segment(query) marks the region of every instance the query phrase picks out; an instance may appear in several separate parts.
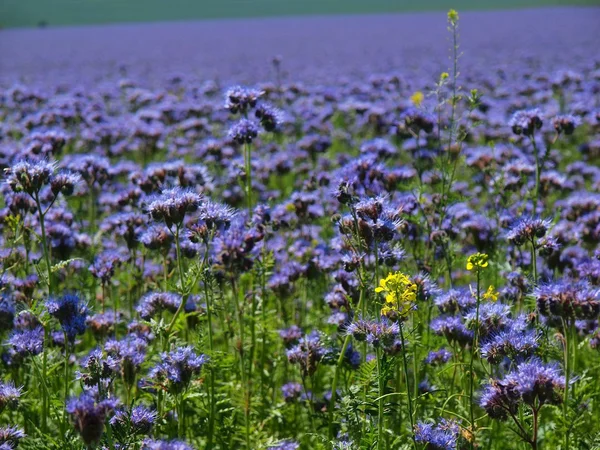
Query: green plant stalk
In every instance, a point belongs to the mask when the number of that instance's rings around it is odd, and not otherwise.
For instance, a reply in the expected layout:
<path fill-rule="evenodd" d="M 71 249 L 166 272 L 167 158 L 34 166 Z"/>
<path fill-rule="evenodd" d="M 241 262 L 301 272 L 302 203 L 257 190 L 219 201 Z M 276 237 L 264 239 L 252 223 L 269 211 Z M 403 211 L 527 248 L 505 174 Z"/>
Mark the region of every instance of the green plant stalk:
<path fill-rule="evenodd" d="M 45 215 L 42 208 L 38 193 L 36 193 L 34 199 L 37 207 L 42 237 L 42 241 L 41 243 L 44 257 L 47 269 L 47 283 L 49 296 L 53 296 L 53 288 L 52 271 L 48 246 L 46 237 L 45 222 Z M 48 357 L 47 353 L 47 349 L 49 342 L 49 334 L 47 325 L 44 323 L 44 338 L 42 364 L 42 374 L 44 385 L 47 377 L 47 361 Z M 43 433 L 47 432 L 47 418 L 49 414 L 49 401 L 48 390 L 44 388 L 42 398 L 42 431 Z"/>
<path fill-rule="evenodd" d="M 240 339 L 238 352 L 240 357 L 241 381 L 244 392 L 244 412 L 245 434 L 246 448 L 251 450 L 250 439 L 250 424 L 249 417 L 250 407 L 248 395 L 248 390 L 246 373 L 245 354 L 244 346 L 245 338 L 245 330 L 244 317 L 241 303 L 240 305 L 239 293 L 235 282 L 232 278 L 232 287 L 234 299 L 236 303 L 236 308 L 238 316 L 239 334 L 239 339 Z"/>
<path fill-rule="evenodd" d="M 337 390 L 337 386 L 344 359 L 345 353 L 351 340 L 351 335 L 347 334 L 345 338 L 335 367 L 333 381 L 332 379 L 331 390 L 332 393 L 328 408 L 329 422 L 329 441 L 334 438 L 333 427 L 334 429 L 334 419 L 335 399 Z M 361 288 L 357 310 L 360 310 L 363 303 L 364 302 L 365 290 Z"/>
<path fill-rule="evenodd" d="M 407 362 L 406 351 L 406 344 L 404 336 L 403 325 L 401 321 L 399 321 L 399 328 L 401 340 L 402 350 L 403 367 L 406 384 L 408 403 L 410 426 L 411 424 L 411 437 L 415 450 L 417 449 L 417 446 L 414 435 L 414 422 L 412 400 L 412 396 L 409 384 L 408 366 Z"/>
<path fill-rule="evenodd" d="M 251 145 L 246 143 L 244 145 L 245 175 L 245 185 L 246 197 L 248 213 L 248 219 L 252 218 L 251 217 L 252 211 L 252 190 L 251 157 Z"/>
<path fill-rule="evenodd" d="M 384 419 L 383 397 L 384 393 L 384 383 L 382 369 L 382 360 L 381 351 L 378 347 L 376 352 L 377 362 L 378 386 L 379 389 L 378 410 L 378 436 L 377 441 L 378 445 L 378 449 L 383 449 L 384 445 L 383 437 Z"/>
<path fill-rule="evenodd" d="M 169 344 L 170 334 L 179 316 L 183 310 L 188 298 L 188 293 L 183 292 L 184 288 L 184 277 L 183 264 L 181 255 L 180 242 L 180 231 L 181 225 L 177 225 L 174 234 L 176 246 L 176 253 L 178 268 L 179 275 L 180 285 L 182 292 L 181 300 L 180 304 L 166 330 L 166 347 L 168 350 Z"/>
<path fill-rule="evenodd" d="M 475 327 L 473 341 L 473 345 L 471 350 L 471 354 L 469 370 L 470 383 L 469 388 L 470 417 L 471 427 L 471 431 L 473 438 L 470 443 L 471 450 L 474 448 L 475 435 L 474 402 L 474 385 L 475 381 L 474 370 L 474 366 L 475 354 L 477 350 L 478 344 L 479 320 L 479 312 L 481 296 L 480 295 L 480 270 L 477 270 L 477 291 L 476 306 Z"/>
<path fill-rule="evenodd" d="M 214 369 L 211 365 L 210 369 L 209 384 L 209 422 L 207 442 L 207 448 L 212 448 L 213 435 L 214 431 L 215 399 L 215 380 Z M 210 292 L 206 281 L 205 279 L 204 285 L 206 304 L 207 302 L 207 319 L 208 325 L 209 347 L 211 358 L 213 355 L 214 347 L 212 323 L 212 292 Z M 208 244 L 207 246 L 207 253 L 208 251 Z"/>
<path fill-rule="evenodd" d="M 535 241 L 535 236 L 531 241 L 531 255 L 533 272 L 534 280 L 534 284 L 537 285 L 538 283 L 537 260 L 537 255 Z"/>
<path fill-rule="evenodd" d="M 571 325 L 568 320 L 563 322 L 564 336 L 565 341 L 564 346 L 565 381 L 565 387 L 563 403 L 563 419 L 565 428 L 564 445 L 564 450 L 569 450 L 570 438 L 569 440 L 570 430 L 568 419 L 568 406 L 569 394 L 570 372 L 571 368 L 570 363 L 570 352 L 571 338 L 570 340 Z"/>
<path fill-rule="evenodd" d="M 63 413 L 61 425 L 61 433 L 64 439 L 66 439 L 66 430 L 67 419 L 66 414 L 66 404 L 68 399 L 69 385 L 69 369 L 70 347 L 67 335 L 68 333 L 64 332 L 63 333 L 65 341 L 65 351 L 64 374 L 64 394 L 63 401 L 64 399 L 63 408 Z M 66 446 L 66 440 L 65 441 Z"/>
<path fill-rule="evenodd" d="M 534 198 L 533 211 L 533 215 L 536 215 L 540 194 L 540 183 L 541 173 L 542 169 L 541 164 L 539 157 L 538 150 L 535 140 L 535 134 L 533 134 L 530 139 L 533 147 L 535 159 L 535 164 L 536 168 L 535 173 L 535 185 Z"/>

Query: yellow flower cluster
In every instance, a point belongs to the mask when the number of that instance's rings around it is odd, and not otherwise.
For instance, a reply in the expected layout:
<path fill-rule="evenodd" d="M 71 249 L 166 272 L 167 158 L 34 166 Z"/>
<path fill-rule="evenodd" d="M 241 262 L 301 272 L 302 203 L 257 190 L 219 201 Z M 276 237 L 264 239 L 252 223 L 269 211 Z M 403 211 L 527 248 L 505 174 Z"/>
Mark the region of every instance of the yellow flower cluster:
<path fill-rule="evenodd" d="M 493 285 L 490 285 L 487 290 L 482 296 L 483 299 L 490 301 L 495 302 L 498 300 L 499 294 L 495 289 Z"/>
<path fill-rule="evenodd" d="M 448 20 L 451 25 L 456 25 L 459 19 L 459 16 L 457 11 L 451 8 L 447 14 L 447 16 Z"/>
<path fill-rule="evenodd" d="M 466 269 L 470 271 L 479 271 L 484 268 L 488 267 L 488 255 L 484 253 L 476 253 L 470 256 L 469 255 L 467 262 Z"/>
<path fill-rule="evenodd" d="M 390 273 L 387 277 L 380 280 L 380 284 L 375 290 L 376 293 L 385 293 L 385 303 L 381 310 L 381 314 L 387 317 L 391 320 L 396 320 L 401 317 L 405 317 L 408 314 L 416 300 L 417 285 L 411 281 L 408 275 L 399 272 L 394 273 Z"/>
<path fill-rule="evenodd" d="M 424 94 L 420 91 L 416 91 L 410 98 L 411 102 L 417 107 L 420 107 L 423 102 L 424 98 Z"/>

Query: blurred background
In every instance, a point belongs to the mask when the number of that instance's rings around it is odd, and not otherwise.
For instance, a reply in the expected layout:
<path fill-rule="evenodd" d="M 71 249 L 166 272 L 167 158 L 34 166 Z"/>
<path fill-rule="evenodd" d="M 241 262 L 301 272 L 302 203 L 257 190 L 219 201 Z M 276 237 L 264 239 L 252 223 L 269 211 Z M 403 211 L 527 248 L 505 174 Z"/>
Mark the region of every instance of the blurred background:
<path fill-rule="evenodd" d="M 208 80 L 219 85 L 260 82 L 274 79 L 273 57 L 282 58 L 280 75 L 287 80 L 338 84 L 346 78 L 367 77 L 379 73 L 400 73 L 425 80 L 448 69 L 449 43 L 445 13 L 451 8 L 459 10 L 462 61 L 471 71 L 495 69 L 510 72 L 519 60 L 533 67 L 567 68 L 582 61 L 592 61 L 600 40 L 600 0 L 424 0 L 419 2 L 404 0 L 0 0 L 0 86 L 11 86 L 15 83 L 34 84 L 41 87 L 76 86 L 86 87 L 130 79 L 147 86 L 163 85 L 166 80 L 184 78 L 199 84 Z"/>
<path fill-rule="evenodd" d="M 25 27 L 94 24 L 125 22 L 169 21 L 220 18 L 266 17 L 302 15 L 381 13 L 432 10 L 445 10 L 452 8 L 459 10 L 483 10 L 499 8 L 525 8 L 545 6 L 599 5 L 600 1 L 596 0 L 428 0 L 418 1 L 406 0 L 1 0 L 0 5 L 0 27 Z"/>

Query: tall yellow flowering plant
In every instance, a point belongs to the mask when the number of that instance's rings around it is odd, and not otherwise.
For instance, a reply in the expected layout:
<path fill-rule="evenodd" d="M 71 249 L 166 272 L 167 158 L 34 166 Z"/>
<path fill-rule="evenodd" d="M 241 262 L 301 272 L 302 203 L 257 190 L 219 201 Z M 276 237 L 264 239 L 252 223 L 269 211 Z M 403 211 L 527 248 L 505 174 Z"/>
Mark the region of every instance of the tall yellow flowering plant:
<path fill-rule="evenodd" d="M 391 320 L 396 321 L 407 316 L 416 301 L 417 285 L 411 281 L 407 275 L 400 272 L 395 272 L 380 280 L 380 284 L 375 290 L 376 293 L 385 293 L 385 302 L 381 310 L 381 314 Z"/>

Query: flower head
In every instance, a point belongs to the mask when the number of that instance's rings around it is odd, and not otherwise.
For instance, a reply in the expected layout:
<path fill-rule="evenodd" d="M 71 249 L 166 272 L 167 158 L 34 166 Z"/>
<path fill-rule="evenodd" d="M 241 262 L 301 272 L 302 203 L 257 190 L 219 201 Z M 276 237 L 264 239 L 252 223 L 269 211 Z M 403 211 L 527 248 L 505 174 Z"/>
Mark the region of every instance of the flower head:
<path fill-rule="evenodd" d="M 159 383 L 165 384 L 168 389 L 176 393 L 179 393 L 187 389 L 194 376 L 198 375 L 203 365 L 207 362 L 208 358 L 204 355 L 197 355 L 191 346 L 178 348 L 168 353 L 161 353 L 161 361 L 152 368 L 150 372 L 150 377 Z"/>
<path fill-rule="evenodd" d="M 387 317 L 391 320 L 395 320 L 406 316 L 414 306 L 416 301 L 417 289 L 417 285 L 406 275 L 400 272 L 391 273 L 385 278 L 380 280 L 380 284 L 375 290 L 376 293 L 385 293 L 385 303 L 381 311 L 382 315 Z"/>
<path fill-rule="evenodd" d="M 579 117 L 571 115 L 560 115 L 552 118 L 552 124 L 554 128 L 558 134 L 564 133 L 566 135 L 572 135 L 575 129 L 581 122 Z"/>
<path fill-rule="evenodd" d="M 202 197 L 191 189 L 186 189 L 179 187 L 163 189 L 160 194 L 151 197 L 147 200 L 146 207 L 152 218 L 158 221 L 164 221 L 166 225 L 170 228 L 174 225 L 178 226 L 182 224 L 187 213 L 194 212 L 198 210 Z"/>
<path fill-rule="evenodd" d="M 476 272 L 480 271 L 488 266 L 488 255 L 484 253 L 476 253 L 468 257 L 467 263 L 465 268 L 470 271 L 476 271 Z"/>
<path fill-rule="evenodd" d="M 9 168 L 5 170 L 7 177 L 6 182 L 14 192 L 25 192 L 32 196 L 40 192 L 43 186 L 49 184 L 51 178 L 54 173 L 56 166 L 55 164 L 43 160 L 34 162 L 24 160 L 16 163 Z"/>
<path fill-rule="evenodd" d="M 76 336 L 84 333 L 86 329 L 86 320 L 88 313 L 88 309 L 79 296 L 74 294 L 66 294 L 60 297 L 53 297 L 46 302 L 46 307 L 49 313 L 58 320 L 62 328 L 70 342 L 73 343 Z"/>
<path fill-rule="evenodd" d="M 104 426 L 107 416 L 111 413 L 117 405 L 118 401 L 114 399 L 106 399 L 98 402 L 90 393 L 85 392 L 78 398 L 73 398 L 67 403 L 66 410 L 71 415 L 75 428 L 81 436 L 85 444 L 89 446 L 99 442 L 104 431 Z"/>
<path fill-rule="evenodd" d="M 251 120 L 243 118 L 231 127 L 228 133 L 228 137 L 233 141 L 238 144 L 248 144 L 252 143 L 254 139 L 259 135 L 259 129 L 257 123 Z"/>
<path fill-rule="evenodd" d="M 512 117 L 509 122 L 509 126 L 511 127 L 514 134 L 518 135 L 522 134 L 529 137 L 533 136 L 536 130 L 541 128 L 543 124 L 542 116 L 540 110 L 536 108 L 537 109 L 517 111 Z"/>

